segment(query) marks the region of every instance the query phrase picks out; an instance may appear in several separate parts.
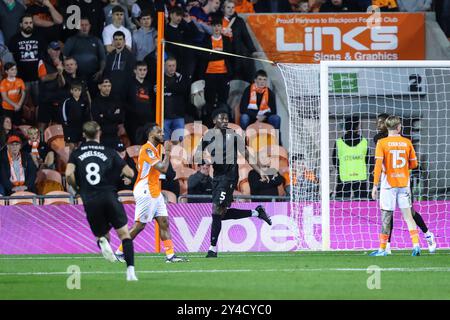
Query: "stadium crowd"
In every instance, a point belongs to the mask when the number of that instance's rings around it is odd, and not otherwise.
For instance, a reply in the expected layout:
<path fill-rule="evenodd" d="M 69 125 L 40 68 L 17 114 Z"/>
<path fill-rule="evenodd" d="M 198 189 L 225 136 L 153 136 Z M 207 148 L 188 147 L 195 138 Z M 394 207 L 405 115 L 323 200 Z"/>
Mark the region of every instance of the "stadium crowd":
<path fill-rule="evenodd" d="M 274 12 L 365 12 L 370 5 L 376 4 L 384 11 L 427 11 L 434 7 L 441 26 L 449 37 L 450 1 L 360 0 L 280 0 L 170 0 L 162 1 L 138 0 L 0 0 L 0 90 L 1 96 L 0 121 L 0 195 L 8 195 L 20 191 L 43 193 L 60 188 L 40 185 L 39 171 L 54 170 L 62 173 L 69 154 L 82 141 L 81 124 L 88 120 L 96 120 L 102 127 L 102 143 L 117 150 L 126 161 L 135 167 L 130 147 L 142 144 L 142 127 L 156 119 L 156 12 L 164 9 L 166 18 L 165 41 L 255 57 L 259 55 L 240 14 Z M 215 108 L 225 106 L 229 111 L 230 121 L 235 123 L 244 131 L 253 123 L 265 123 L 278 130 L 282 123 L 277 113 L 275 94 L 269 89 L 267 74 L 262 70 L 257 71 L 252 61 L 194 50 L 167 43 L 164 54 L 164 128 L 165 139 L 173 139 L 172 133 L 185 129 L 186 124 L 198 120 L 208 127 L 212 126 L 211 112 Z M 267 195 L 276 193 L 280 185 L 288 186 L 288 175 L 282 178 L 280 173 L 266 189 L 253 174 L 249 175 L 251 194 Z M 197 188 L 202 193 L 209 187 L 184 186 L 175 182 L 183 175 L 174 168 L 170 168 L 162 187 L 178 195 Z M 230 80 L 242 80 L 248 83 L 237 106 L 229 106 Z M 189 179 L 193 184 L 208 183 L 202 176 L 208 169 L 202 165 L 195 177 Z M 55 124 L 62 125 L 64 140 L 63 144 L 51 138 L 57 136 Z M 123 181 L 122 189 L 132 189 L 132 181 Z M 196 170 L 186 176 L 186 181 Z"/>

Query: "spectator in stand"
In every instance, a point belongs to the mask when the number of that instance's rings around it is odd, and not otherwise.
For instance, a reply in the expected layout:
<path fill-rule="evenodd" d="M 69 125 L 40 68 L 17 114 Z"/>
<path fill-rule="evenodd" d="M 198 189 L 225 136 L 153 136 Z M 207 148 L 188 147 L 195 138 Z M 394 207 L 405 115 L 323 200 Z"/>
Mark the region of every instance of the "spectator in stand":
<path fill-rule="evenodd" d="M 156 13 L 155 8 L 153 1 L 154 0 L 138 0 L 132 5 L 131 12 L 132 20 L 135 25 L 139 27 L 140 27 L 139 17 L 140 17 L 142 12 L 144 11 L 148 11 L 150 12 L 152 17 L 155 17 Z"/>
<path fill-rule="evenodd" d="M 115 6 L 112 10 L 112 24 L 107 25 L 104 29 L 102 35 L 103 39 L 103 43 L 105 47 L 108 54 L 116 49 L 113 43 L 113 37 L 118 31 L 122 32 L 124 39 L 126 47 L 131 51 L 132 47 L 132 36 L 129 30 L 123 26 L 124 16 L 124 10 L 119 6 Z"/>
<path fill-rule="evenodd" d="M 269 196 L 264 199 L 258 199 L 258 201 L 270 201 L 272 200 L 271 196 L 279 196 L 278 186 L 283 185 L 285 180 L 281 174 L 273 169 L 270 168 L 270 160 L 263 163 L 260 162 L 259 167 L 263 170 L 269 172 L 268 170 L 274 171 L 273 174 L 268 174 L 269 181 L 263 181 L 260 174 L 256 170 L 252 169 L 248 174 L 248 179 L 250 190 L 252 196 Z"/>
<path fill-rule="evenodd" d="M 272 90 L 267 87 L 267 73 L 263 70 L 257 70 L 254 83 L 248 86 L 244 91 L 241 99 L 240 108 L 241 115 L 240 122 L 242 129 L 244 130 L 251 124 L 257 121 L 263 122 L 267 122 L 272 125 L 276 129 L 280 129 L 281 118 L 277 115 L 276 102 L 276 97 Z"/>
<path fill-rule="evenodd" d="M 197 26 L 198 30 L 197 36 L 193 40 L 196 45 L 202 45 L 208 36 L 213 34 L 213 31 L 210 23 L 211 23 L 212 19 L 212 15 L 218 11 L 220 7 L 220 0 L 208 0 L 206 4 L 202 7 L 194 6 L 190 9 L 189 13 L 193 22 Z"/>
<path fill-rule="evenodd" d="M 39 93 L 40 91 L 39 99 L 38 122 L 41 133 L 43 133 L 49 123 L 60 123 L 59 110 L 59 103 L 64 96 L 63 85 L 64 87 L 63 78 L 63 74 L 64 68 L 62 62 L 62 57 L 59 42 L 54 41 L 49 43 L 47 53 L 39 64 L 39 75 L 40 79 L 39 84 Z"/>
<path fill-rule="evenodd" d="M 181 141 L 183 136 L 181 130 L 184 130 L 185 122 L 184 116 L 186 111 L 186 101 L 188 101 L 188 84 L 187 79 L 184 78 L 182 74 L 176 72 L 177 68 L 177 60 L 173 57 L 169 57 L 165 62 L 165 69 L 164 84 L 165 88 L 164 97 L 164 140 Z M 171 137 L 174 133 L 180 136 Z"/>
<path fill-rule="evenodd" d="M 197 34 L 198 30 L 188 14 L 184 12 L 182 8 L 178 7 L 174 7 L 169 13 L 169 22 L 165 29 L 165 40 L 178 43 L 189 44 L 193 44 L 193 40 Z M 176 58 L 178 69 L 184 75 L 185 75 L 190 83 L 195 72 L 196 61 L 193 60 L 197 58 L 196 52 L 191 49 L 186 48 L 169 44 L 164 47 L 167 53 Z"/>
<path fill-rule="evenodd" d="M 117 6 L 120 6 L 124 11 L 124 18 L 122 24 L 125 27 L 130 31 L 136 29 L 136 26 L 132 23 L 128 10 L 127 6 L 120 4 L 118 0 L 109 0 L 109 4 L 104 7 L 103 10 L 105 18 L 105 24 L 108 25 L 112 23 L 112 9 Z"/>
<path fill-rule="evenodd" d="M 125 176 L 120 176 L 120 181 L 118 181 L 117 186 L 118 190 L 128 190 L 132 191 L 135 183 L 138 172 L 136 166 L 136 164 L 133 159 L 129 157 L 126 151 L 126 149 L 123 143 L 119 143 L 119 144 L 116 149 L 116 150 L 121 158 L 121 159 L 125 161 L 128 166 L 133 170 L 134 174 L 133 178 L 131 179 Z"/>
<path fill-rule="evenodd" d="M 3 114 L 10 118 L 16 126 L 21 124 L 21 111 L 25 100 L 26 94 L 26 89 L 25 84 L 22 79 L 17 77 L 17 67 L 15 63 L 9 62 L 4 65 L 4 70 L 7 76 L 0 83 L 0 90 L 2 101 Z"/>
<path fill-rule="evenodd" d="M 0 154 L 6 146 L 6 143 L 8 138 L 13 132 L 13 127 L 11 118 L 7 116 L 2 115 L 0 118 Z"/>
<path fill-rule="evenodd" d="M 114 50 L 107 55 L 105 69 L 103 75 L 112 81 L 112 90 L 111 95 L 112 95 L 119 99 L 123 99 L 126 97 L 129 87 L 134 75 L 133 72 L 136 62 L 134 56 L 131 52 L 125 45 L 125 36 L 123 32 L 117 31 L 113 37 L 113 42 Z"/>
<path fill-rule="evenodd" d="M 63 75 L 62 79 L 64 90 L 64 95 L 61 101 L 71 96 L 70 89 L 71 91 L 71 83 L 76 82 L 82 84 L 82 99 L 90 104 L 92 100 L 89 92 L 87 83 L 84 78 L 79 75 L 78 70 L 78 66 L 77 62 L 74 58 L 69 56 L 64 59 L 64 70 L 62 74 Z"/>
<path fill-rule="evenodd" d="M 65 57 L 72 57 L 77 61 L 79 76 L 87 80 L 90 93 L 93 94 L 97 91 L 93 88 L 102 75 L 106 61 L 106 53 L 102 42 L 97 36 L 90 35 L 91 25 L 90 20 L 86 17 L 82 17 L 80 21 L 80 28 L 79 33 L 67 39 L 63 51 Z"/>
<path fill-rule="evenodd" d="M 146 81 L 147 70 L 147 66 L 145 62 L 140 61 L 135 65 L 134 72 L 135 76 L 131 81 L 128 93 L 125 114 L 125 128 L 132 145 L 138 144 L 138 140 L 137 133 L 139 128 L 155 121 L 156 114 L 155 109 L 155 97 L 153 93 L 153 87 L 147 79 Z"/>
<path fill-rule="evenodd" d="M 226 0 L 223 6 L 224 18 L 222 19 L 223 27 L 222 33 L 231 41 L 234 49 L 234 53 L 239 55 L 248 56 L 254 55 L 256 53 L 256 49 L 249 34 L 244 20 L 240 17 L 239 17 L 235 11 L 235 5 L 233 0 Z M 234 78 L 243 80 L 251 83 L 253 73 L 255 75 L 255 65 L 252 61 L 237 58 L 232 60 L 232 62 L 234 73 Z"/>
<path fill-rule="evenodd" d="M 27 7 L 27 12 L 31 14 L 33 18 L 33 22 L 35 26 L 36 32 L 42 35 L 47 42 L 56 41 L 60 40 L 62 29 L 63 17 L 55 6 L 51 2 L 50 0 L 34 0 L 32 5 Z"/>
<path fill-rule="evenodd" d="M 12 53 L 11 53 L 6 45 L 0 44 L 0 80 L 2 76 L 4 71 L 4 65 L 9 62 L 15 62 Z"/>
<path fill-rule="evenodd" d="M 229 93 L 229 83 L 232 73 L 232 69 L 229 57 L 225 55 L 209 53 L 205 53 L 203 58 L 204 62 L 203 72 L 205 81 L 205 96 L 206 104 L 202 111 L 203 113 L 202 120 L 207 126 L 211 126 L 212 124 L 211 114 L 213 109 L 219 105 L 227 104 L 227 101 Z M 220 52 L 225 52 L 232 53 L 232 48 L 231 43 L 227 37 L 222 36 L 222 23 L 221 19 L 216 19 L 212 21 L 213 35 L 206 38 L 204 46 L 205 48 Z"/>
<path fill-rule="evenodd" d="M 446 35 L 449 39 L 450 41 L 450 0 L 437 0 L 435 2 L 436 18 L 440 26 Z"/>
<path fill-rule="evenodd" d="M 124 113 L 120 101 L 111 96 L 111 91 L 112 83 L 110 79 L 105 77 L 99 81 L 99 94 L 92 102 L 91 110 L 92 118 L 95 121 L 100 125 L 102 130 L 101 143 L 108 147 L 116 149 L 119 146 L 120 142 L 118 135 L 118 130 L 119 126 L 123 125 L 124 119 Z"/>
<path fill-rule="evenodd" d="M 0 181 L 5 190 L 5 195 L 10 195 L 15 192 L 22 191 L 26 191 L 35 192 L 36 167 L 31 157 L 31 155 L 25 152 L 21 151 L 22 145 L 22 141 L 20 137 L 16 135 L 10 135 L 7 140 L 7 149 L 2 152 L 0 163 Z"/>
<path fill-rule="evenodd" d="M 322 4 L 320 8 L 320 12 L 352 12 L 359 11 L 357 7 L 354 4 L 352 0 L 328 0 L 323 4 Z"/>
<path fill-rule="evenodd" d="M 198 170 L 195 174 L 191 175 L 188 179 L 188 195 L 212 195 L 212 182 L 213 180 L 210 175 L 210 170 L 211 164 L 203 161 L 201 165 L 198 166 Z M 200 203 L 211 202 L 211 198 L 188 198 L 188 203 Z"/>
<path fill-rule="evenodd" d="M 169 164 L 167 172 L 165 174 L 164 178 L 161 178 L 161 184 L 162 190 L 165 190 L 173 192 L 176 195 L 177 199 L 180 195 L 180 184 L 178 179 L 174 179 L 176 178 L 176 174 L 170 161 L 169 160 Z"/>
<path fill-rule="evenodd" d="M 28 142 L 23 146 L 23 152 L 30 154 L 33 161 L 37 169 L 51 169 L 55 167 L 55 154 L 48 146 L 45 142 L 40 141 L 39 129 L 34 127 L 30 127 L 27 131 Z"/>
<path fill-rule="evenodd" d="M 143 11 L 139 19 L 141 27 L 133 32 L 133 43 L 135 56 L 137 61 L 141 61 L 149 54 L 153 53 L 156 48 L 156 42 L 157 34 L 156 30 L 152 26 L 152 17 L 150 11 Z"/>
<path fill-rule="evenodd" d="M 39 86 L 38 80 L 39 80 L 38 70 L 39 62 L 43 57 L 47 46 L 44 40 L 34 31 L 33 20 L 32 16 L 30 14 L 26 14 L 21 18 L 20 28 L 20 32 L 13 36 L 8 47 L 13 55 L 14 59 L 17 64 L 18 71 L 18 75 L 25 83 L 27 92 L 31 97 L 34 106 L 38 106 Z"/>
<path fill-rule="evenodd" d="M 368 2 L 368 7 L 366 4 L 365 6 L 366 8 L 362 11 L 367 11 L 367 9 L 370 5 L 374 6 L 378 6 L 382 12 L 398 12 L 399 10 L 398 3 L 397 5 L 397 0 L 372 0 L 372 2 L 368 1 L 359 1 L 361 2 L 357 4 L 360 6 L 364 5 L 363 4 Z"/>
<path fill-rule="evenodd" d="M 81 13 L 80 16 L 90 20 L 91 26 L 91 34 L 98 38 L 101 38 L 105 19 L 103 9 L 104 4 L 100 1 L 90 0 L 92 1 L 80 0 L 60 0 L 60 7 L 63 8 L 61 11 L 66 14 L 72 15 L 74 12 L 66 10 L 71 6 L 75 5 L 79 8 Z M 71 30 L 66 27 L 67 38 L 76 34 L 77 29 Z M 68 17 L 67 15 L 63 21 L 68 21 Z"/>
<path fill-rule="evenodd" d="M 4 44 L 9 44 L 11 39 L 19 30 L 19 25 L 22 17 L 25 13 L 25 6 L 18 1 L 14 0 L 4 0 L 0 2 L 0 30 L 2 31 L 4 39 Z"/>
<path fill-rule="evenodd" d="M 70 84 L 70 88 L 71 97 L 64 100 L 60 107 L 64 133 L 64 137 L 66 144 L 71 152 L 78 146 L 82 140 L 82 127 L 84 123 L 91 120 L 91 116 L 89 106 L 87 101 L 83 100 L 82 95 L 81 97 L 83 86 L 81 82 L 73 82 Z"/>
<path fill-rule="evenodd" d="M 399 11 L 402 12 L 419 12 L 430 11 L 432 4 L 433 0 L 397 0 L 397 3 L 399 7 Z"/>

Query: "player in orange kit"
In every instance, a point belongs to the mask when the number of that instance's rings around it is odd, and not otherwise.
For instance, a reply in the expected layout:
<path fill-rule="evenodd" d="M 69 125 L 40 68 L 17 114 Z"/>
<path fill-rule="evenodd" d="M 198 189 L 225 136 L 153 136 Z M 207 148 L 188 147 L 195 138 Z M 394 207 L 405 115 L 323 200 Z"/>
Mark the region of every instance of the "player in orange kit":
<path fill-rule="evenodd" d="M 135 223 L 130 232 L 131 239 L 134 239 L 145 228 L 146 224 L 155 218 L 160 228 L 160 237 L 163 242 L 164 249 L 166 254 L 166 263 L 190 261 L 185 258 L 176 256 L 174 250 L 169 227 L 168 214 L 167 208 L 162 194 L 159 179 L 161 173 L 166 173 L 169 166 L 171 147 L 170 141 L 165 143 L 165 157 L 162 161 L 156 146 L 164 143 L 164 138 L 162 129 L 157 124 L 151 124 L 146 128 L 145 135 L 149 140 L 140 149 L 138 160 L 138 175 L 134 186 L 133 193 L 136 202 L 135 211 Z M 121 245 L 116 252 L 116 256 L 120 261 L 123 254 Z"/>
<path fill-rule="evenodd" d="M 376 161 L 374 173 L 374 185 L 372 191 L 372 197 L 375 201 L 378 196 L 378 187 L 381 179 L 380 194 L 380 204 L 382 215 L 382 228 L 380 236 L 380 249 L 369 254 L 372 256 L 387 256 L 386 245 L 388 240 L 391 227 L 392 215 L 397 205 L 400 209 L 404 219 L 408 227 L 413 245 L 413 249 L 412 256 L 420 256 L 420 250 L 417 226 L 412 216 L 411 210 L 412 204 L 410 186 L 410 175 L 409 170 L 417 167 L 418 163 L 413 145 L 410 140 L 401 136 L 401 119 L 397 116 L 389 116 L 385 122 L 386 127 L 388 130 L 388 137 L 379 140 L 376 146 L 376 150 L 375 155 Z"/>

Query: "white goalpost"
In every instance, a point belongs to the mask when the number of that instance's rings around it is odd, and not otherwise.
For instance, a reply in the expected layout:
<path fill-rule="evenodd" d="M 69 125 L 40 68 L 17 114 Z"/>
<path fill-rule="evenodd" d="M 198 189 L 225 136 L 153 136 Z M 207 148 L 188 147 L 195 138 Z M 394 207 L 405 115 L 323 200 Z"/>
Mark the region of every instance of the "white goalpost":
<path fill-rule="evenodd" d="M 419 168 L 411 172 L 411 184 L 414 210 L 422 216 L 430 231 L 435 234 L 438 248 L 450 248 L 450 118 L 448 114 L 450 107 L 450 61 L 322 61 L 319 65 L 279 64 L 288 96 L 290 139 L 289 150 L 291 173 L 291 205 L 290 216 L 300 232 L 296 236 L 299 250 L 367 250 L 377 248 L 381 221 L 377 202 L 369 198 L 372 189 L 375 145 L 374 136 L 378 134 L 377 117 L 381 114 L 401 116 L 404 136 L 411 139 L 419 157 Z M 408 231 L 400 215 L 396 210 L 391 242 L 392 248 L 409 248 L 410 243 Z M 426 243 L 421 236 L 421 244 L 426 248 Z"/>

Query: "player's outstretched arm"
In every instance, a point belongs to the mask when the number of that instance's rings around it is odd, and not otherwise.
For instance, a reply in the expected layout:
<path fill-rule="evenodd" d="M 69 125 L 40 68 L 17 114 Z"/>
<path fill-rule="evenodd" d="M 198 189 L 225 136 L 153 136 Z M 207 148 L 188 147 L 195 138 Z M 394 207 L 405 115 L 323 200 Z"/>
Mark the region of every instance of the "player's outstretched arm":
<path fill-rule="evenodd" d="M 79 188 L 76 182 L 75 175 L 75 171 L 76 167 L 75 164 L 71 163 L 68 163 L 66 167 L 66 169 L 65 173 L 66 179 L 69 184 L 74 190 L 78 191 Z"/>

